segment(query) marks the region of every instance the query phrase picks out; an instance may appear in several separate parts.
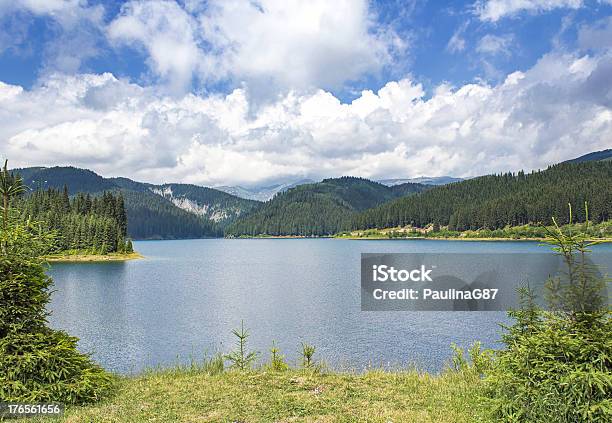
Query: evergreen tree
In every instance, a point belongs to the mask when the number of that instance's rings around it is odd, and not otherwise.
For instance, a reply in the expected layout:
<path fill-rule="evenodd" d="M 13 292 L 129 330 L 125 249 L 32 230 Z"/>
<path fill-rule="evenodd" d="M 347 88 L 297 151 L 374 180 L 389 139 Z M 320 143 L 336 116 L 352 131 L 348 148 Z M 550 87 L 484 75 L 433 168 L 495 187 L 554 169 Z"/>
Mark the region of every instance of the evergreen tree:
<path fill-rule="evenodd" d="M 77 351 L 76 346 L 78 340 L 62 331 L 52 329 L 47 326 L 45 305 L 49 302 L 52 280 L 46 275 L 41 256 L 49 251 L 54 238 L 52 233 L 42 230 L 42 225 L 31 220 L 23 221 L 11 207 L 12 200 L 24 190 L 21 180 L 10 175 L 6 165 L 0 174 L 0 193 L 3 201 L 2 230 L 0 234 L 0 396 L 4 401 L 81 403 L 99 399 L 110 391 L 112 384 L 112 377 L 96 364 L 88 356 Z"/>
<path fill-rule="evenodd" d="M 29 195 L 17 200 L 15 205 L 21 212 L 21 217 L 24 221 L 28 219 L 33 219 L 41 222 L 46 231 L 57 231 L 57 240 L 54 253 L 66 250 L 76 250 L 86 252 L 122 252 L 125 247 L 125 238 L 127 234 L 127 215 L 122 195 L 105 192 L 99 197 L 92 197 L 78 192 L 71 200 L 66 185 L 61 192 L 51 188 L 45 191 L 38 190 Z"/>
<path fill-rule="evenodd" d="M 590 218 L 595 224 L 612 219 L 612 161 L 601 162 L 565 163 L 552 166 L 542 171 L 512 173 L 484 176 L 443 186 L 439 186 L 418 194 L 397 199 L 352 216 L 351 229 L 386 228 L 410 224 L 422 228 L 434 223 L 457 230 L 501 229 L 505 227 L 529 224 L 552 225 L 551 216 L 562 216 L 558 222 L 562 225 L 568 223 L 567 216 L 564 212 L 568 203 L 580 205 L 573 214 L 576 222 L 586 221 L 586 209 L 582 206 L 588 201 Z"/>

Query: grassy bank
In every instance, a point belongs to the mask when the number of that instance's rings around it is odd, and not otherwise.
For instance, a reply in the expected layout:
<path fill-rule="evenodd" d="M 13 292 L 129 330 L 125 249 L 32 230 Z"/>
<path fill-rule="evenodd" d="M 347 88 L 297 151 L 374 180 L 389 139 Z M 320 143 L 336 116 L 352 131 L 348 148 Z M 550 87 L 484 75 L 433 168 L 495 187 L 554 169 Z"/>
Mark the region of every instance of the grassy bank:
<path fill-rule="evenodd" d="M 540 225 L 509 226 L 502 229 L 485 229 L 458 231 L 449 229 L 444 227 L 436 228 L 432 224 L 424 228 L 418 228 L 410 226 L 387 228 L 359 230 L 344 232 L 336 235 L 335 238 L 354 239 L 428 239 L 492 241 L 542 241 L 548 237 L 547 230 L 554 230 L 553 226 L 545 228 Z M 586 232 L 592 240 L 612 241 L 612 221 L 608 221 L 597 224 L 590 224 Z M 578 224 L 564 225 L 561 229 L 566 232 L 572 231 L 577 232 L 584 232 L 584 224 Z"/>
<path fill-rule="evenodd" d="M 121 379 L 116 396 L 95 405 L 69 408 L 63 420 L 71 422 L 274 422 L 466 422 L 478 421 L 477 417 L 482 411 L 477 398 L 480 380 L 473 372 L 446 372 L 438 376 L 407 371 L 392 372 L 372 371 L 360 374 L 318 372 L 309 370 L 268 371 L 262 370 L 241 372 L 233 371 L 212 375 L 202 370 L 183 369 L 151 372 L 139 376 Z"/>
<path fill-rule="evenodd" d="M 110 253 L 102 255 L 100 254 L 85 254 L 87 253 L 79 254 L 80 253 L 72 254 L 55 254 L 46 256 L 45 259 L 49 262 L 97 262 L 120 261 L 124 261 L 142 258 L 144 257 L 135 251 L 131 253 Z"/>

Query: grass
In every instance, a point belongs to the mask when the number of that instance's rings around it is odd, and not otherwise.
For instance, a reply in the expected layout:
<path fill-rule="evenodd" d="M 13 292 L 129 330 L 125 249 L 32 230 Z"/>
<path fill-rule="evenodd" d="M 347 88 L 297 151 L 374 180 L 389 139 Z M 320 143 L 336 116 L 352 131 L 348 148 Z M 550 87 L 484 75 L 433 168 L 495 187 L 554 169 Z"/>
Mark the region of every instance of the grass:
<path fill-rule="evenodd" d="M 71 422 L 330 422 L 476 422 L 482 411 L 478 398 L 480 380 L 475 373 L 447 371 L 437 376 L 413 371 L 391 371 L 373 370 L 361 374 L 300 370 L 274 371 L 264 369 L 249 371 L 229 371 L 213 374 L 201 369 L 172 369 L 145 372 L 141 375 L 119 379 L 117 392 L 114 397 L 93 405 L 68 408 L 62 421 Z M 54 421 L 47 419 L 31 419 L 30 421 Z"/>
<path fill-rule="evenodd" d="M 46 256 L 45 259 L 49 262 L 95 262 L 118 261 L 124 261 L 142 258 L 144 257 L 135 251 L 131 253 L 110 253 L 102 255 L 100 254 L 89 254 L 85 253 L 69 254 L 54 254 Z"/>
<path fill-rule="evenodd" d="M 548 235 L 545 229 L 538 225 L 527 224 L 519 226 L 508 226 L 502 229 L 491 230 L 485 229 L 458 231 L 444 227 L 437 231 L 433 231 L 433 224 L 423 228 L 418 228 L 410 226 L 389 228 L 358 230 L 337 234 L 335 238 L 356 239 L 437 239 L 471 241 L 543 241 Z M 587 233 L 594 240 L 612 241 L 612 221 L 606 221 L 598 224 L 590 224 Z M 580 231 L 584 229 L 584 223 L 562 225 L 562 231 Z M 548 230 L 555 229 L 549 225 Z"/>

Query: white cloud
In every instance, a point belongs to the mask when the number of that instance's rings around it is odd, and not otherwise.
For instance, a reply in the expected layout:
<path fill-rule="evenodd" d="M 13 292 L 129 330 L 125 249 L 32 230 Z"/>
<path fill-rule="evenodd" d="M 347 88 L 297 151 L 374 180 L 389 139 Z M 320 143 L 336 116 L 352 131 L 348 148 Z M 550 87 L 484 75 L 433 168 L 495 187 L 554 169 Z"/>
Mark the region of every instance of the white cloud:
<path fill-rule="evenodd" d="M 578 34 L 578 43 L 581 48 L 588 49 L 612 49 L 612 16 L 599 21 L 594 25 L 584 26 L 579 29 Z"/>
<path fill-rule="evenodd" d="M 158 0 L 154 1 L 131 1 L 124 5 L 120 14 L 109 26 L 108 33 L 112 41 L 141 45 L 148 52 L 151 70 L 172 86 L 176 92 L 194 77 L 206 82 L 215 82 L 229 78 L 235 82 L 246 82 L 253 93 L 278 92 L 273 88 L 286 89 L 330 88 L 342 86 L 345 82 L 359 79 L 364 75 L 378 72 L 406 50 L 407 45 L 393 30 L 377 24 L 366 0 L 311 1 L 287 0 L 262 0 L 258 2 L 231 0 L 200 2 L 187 2 L 184 7 L 173 1 Z"/>
<path fill-rule="evenodd" d="M 267 104 L 254 109 L 247 90 L 240 88 L 227 95 L 188 95 L 169 97 L 151 86 L 146 88 L 117 79 L 110 74 L 49 77 L 45 83 L 30 90 L 0 83 L 0 153 L 7 156 L 14 166 L 67 164 L 87 167 L 106 175 L 121 175 L 154 182 L 178 181 L 209 185 L 264 183 L 296 177 L 318 177 L 352 175 L 376 178 L 439 175 L 471 176 L 504 170 L 533 169 L 609 146 L 612 128 L 612 57 L 607 52 L 592 56 L 550 54 L 543 57 L 528 71 L 511 73 L 499 85 L 471 84 L 456 88 L 442 84 L 428 97 L 420 85 L 409 78 L 390 82 L 377 92 L 365 91 L 350 104 L 343 103 L 328 91 L 290 91 Z"/>
<path fill-rule="evenodd" d="M 5 20 L 13 22 L 8 33 L 0 29 L 0 41 L 10 43 L 11 49 L 24 41 L 30 21 L 30 16 L 43 16 L 49 18 L 51 23 L 46 27 L 46 31 L 54 35 L 54 39 L 46 43 L 44 54 L 44 66 L 43 73 L 49 73 L 58 71 L 71 73 L 79 71 L 83 62 L 99 54 L 98 42 L 100 41 L 103 23 L 104 9 L 102 5 L 89 5 L 86 0 L 0 0 L 0 24 Z M 0 52 L 4 49 L 0 46 Z"/>
<path fill-rule="evenodd" d="M 148 63 L 153 72 L 169 85 L 171 92 L 184 92 L 190 87 L 193 75 L 197 71 L 203 56 L 194 37 L 197 26 L 195 19 L 191 16 L 174 1 L 131 1 L 123 6 L 120 13 L 108 27 L 108 35 L 111 41 L 131 45 L 138 43 L 145 47 L 148 57 Z"/>
<path fill-rule="evenodd" d="M 460 26 L 459 26 L 447 43 L 446 50 L 452 53 L 460 52 L 464 50 L 466 46 L 466 42 L 464 37 L 464 33 L 467 27 L 468 22 L 466 22 Z"/>
<path fill-rule="evenodd" d="M 502 54 L 503 55 L 510 55 L 509 49 L 513 41 L 513 37 L 511 34 L 499 36 L 491 34 L 487 34 L 480 39 L 476 48 L 476 51 L 483 54 L 494 55 Z"/>
<path fill-rule="evenodd" d="M 200 16 L 205 39 L 211 42 L 220 51 L 226 72 L 239 79 L 248 79 L 266 83 L 270 80 L 284 87 L 299 88 L 321 87 L 326 88 L 337 86 L 348 80 L 357 79 L 365 73 L 378 71 L 381 66 L 390 62 L 389 47 L 395 43 L 402 45 L 391 33 L 375 32 L 374 23 L 366 1 L 351 1 L 343 0 L 332 2 L 320 0 L 306 2 L 293 0 L 264 0 L 260 2 L 223 1 L 215 2 L 207 14 Z"/>
<path fill-rule="evenodd" d="M 559 8 L 577 9 L 583 6 L 584 0 L 479 0 L 474 5 L 474 9 L 477 16 L 482 20 L 495 22 L 506 17 L 513 17 L 523 12 L 538 13 L 547 12 Z"/>

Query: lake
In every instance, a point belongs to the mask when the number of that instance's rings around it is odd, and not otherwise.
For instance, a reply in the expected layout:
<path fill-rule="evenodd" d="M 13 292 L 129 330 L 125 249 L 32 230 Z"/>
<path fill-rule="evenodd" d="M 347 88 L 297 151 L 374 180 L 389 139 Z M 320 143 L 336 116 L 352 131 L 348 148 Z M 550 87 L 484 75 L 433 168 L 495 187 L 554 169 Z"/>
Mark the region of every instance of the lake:
<path fill-rule="evenodd" d="M 125 262 L 87 263 L 54 263 L 49 271 L 55 282 L 51 305 L 50 324 L 80 338 L 79 349 L 89 352 L 107 369 L 122 373 L 137 372 L 147 367 L 168 366 L 233 348 L 235 340 L 231 332 L 243 320 L 251 333 L 250 346 L 266 359 L 273 339 L 291 364 L 296 362 L 301 342 L 317 346 L 315 358 L 322 359 L 335 368 L 360 370 L 369 365 L 402 366 L 412 365 L 427 371 L 440 371 L 451 356 L 450 343 L 466 346 L 480 340 L 485 347 L 499 347 L 500 323 L 507 322 L 505 312 L 392 312 L 360 311 L 360 253 L 454 252 L 459 253 L 521 253 L 540 252 L 544 249 L 535 242 L 500 242 L 423 240 L 371 241 L 324 239 L 255 239 L 249 240 L 203 239 L 193 240 L 135 242 L 135 249 L 147 258 Z M 597 247 L 612 252 L 611 245 Z"/>

